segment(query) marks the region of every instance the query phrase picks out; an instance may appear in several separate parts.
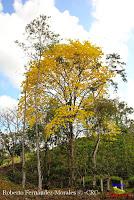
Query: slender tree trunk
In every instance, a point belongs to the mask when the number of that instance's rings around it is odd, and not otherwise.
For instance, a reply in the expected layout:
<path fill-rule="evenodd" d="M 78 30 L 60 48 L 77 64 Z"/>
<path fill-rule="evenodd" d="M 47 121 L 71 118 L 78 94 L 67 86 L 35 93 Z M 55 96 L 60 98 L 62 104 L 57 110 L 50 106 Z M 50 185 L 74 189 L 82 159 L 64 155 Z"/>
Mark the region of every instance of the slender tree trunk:
<path fill-rule="evenodd" d="M 44 180 L 44 183 L 46 188 L 45 188 L 46 190 L 49 186 L 49 182 L 48 184 L 49 181 L 48 178 L 49 174 L 49 170 L 48 167 L 49 169 L 48 162 L 48 148 L 47 139 L 45 142 L 45 147 L 44 152 L 45 150 L 44 163 L 44 174 L 43 172 L 44 178 L 43 176 Z"/>
<path fill-rule="evenodd" d="M 101 192 L 105 191 L 104 190 L 103 183 L 103 179 L 101 177 L 100 182 L 101 188 Z"/>
<path fill-rule="evenodd" d="M 39 80 L 39 73 L 40 63 L 40 59 L 39 61 L 39 65 L 37 66 L 38 68 L 37 81 L 35 91 L 35 118 L 36 116 L 35 125 L 36 141 L 36 150 L 37 160 L 37 164 L 38 180 L 38 190 L 42 190 L 42 178 L 41 167 L 40 152 L 40 137 L 38 127 L 38 112 L 37 97 L 38 88 Z"/>
<path fill-rule="evenodd" d="M 38 129 L 38 124 L 36 124 L 36 145 L 37 151 L 36 149 L 37 159 L 37 164 L 38 178 L 38 190 L 42 190 L 42 177 L 41 168 L 40 153 L 40 145 L 39 147 L 40 139 Z"/>
<path fill-rule="evenodd" d="M 96 158 L 98 150 L 98 149 L 100 142 L 100 135 L 98 132 L 97 139 L 93 153 L 92 159 L 93 165 L 93 171 L 94 175 L 93 176 L 93 188 L 97 187 L 96 186 Z"/>
<path fill-rule="evenodd" d="M 74 186 L 74 140 L 73 129 L 73 125 L 70 121 L 69 124 L 69 176 L 70 174 L 69 181 L 69 185 L 70 187 Z"/>
<path fill-rule="evenodd" d="M 82 183 L 84 189 L 85 186 L 85 176 L 82 177 Z"/>
<path fill-rule="evenodd" d="M 110 178 L 108 178 L 107 181 L 107 191 L 110 191 Z"/>
<path fill-rule="evenodd" d="M 96 186 L 96 176 L 94 174 L 93 179 L 93 188 L 97 187 Z"/>
<path fill-rule="evenodd" d="M 25 189 L 25 184 L 26 184 L 26 171 L 25 171 L 25 147 L 24 147 L 24 144 L 22 144 L 22 187 L 23 187 L 23 189 Z M 24 139 L 23 139 L 24 140 Z M 24 142 L 23 143 L 24 143 Z"/>
<path fill-rule="evenodd" d="M 25 189 L 26 179 L 25 163 L 25 136 L 26 122 L 26 102 L 27 104 L 26 99 L 26 91 L 28 82 L 28 78 L 26 76 L 27 81 L 26 79 L 26 86 L 24 94 L 24 113 L 23 126 L 22 141 L 22 185 L 23 189 Z"/>
<path fill-rule="evenodd" d="M 124 189 L 123 184 L 123 180 L 120 180 L 121 190 L 123 190 Z"/>
<path fill-rule="evenodd" d="M 12 154 L 11 157 L 12 166 L 13 174 L 15 170 L 14 159 L 14 154 Z"/>
<path fill-rule="evenodd" d="M 15 171 L 15 165 L 14 161 L 15 153 L 15 142 L 13 137 L 13 149 L 11 154 L 12 164 L 13 174 Z"/>

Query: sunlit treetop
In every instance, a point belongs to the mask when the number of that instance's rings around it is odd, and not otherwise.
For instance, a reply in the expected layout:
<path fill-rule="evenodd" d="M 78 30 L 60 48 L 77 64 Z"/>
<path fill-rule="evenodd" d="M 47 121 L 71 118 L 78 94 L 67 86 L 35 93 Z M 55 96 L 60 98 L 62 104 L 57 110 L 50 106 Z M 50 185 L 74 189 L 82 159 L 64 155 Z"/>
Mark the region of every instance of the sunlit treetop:
<path fill-rule="evenodd" d="M 37 82 L 37 77 L 39 74 L 39 80 L 38 91 L 36 91 L 38 94 L 38 110 L 45 110 L 46 106 L 51 99 L 55 99 L 58 104 L 57 110 L 56 110 L 53 118 L 50 122 L 46 127 L 46 131 L 50 133 L 56 130 L 61 126 L 66 126 L 66 123 L 69 122 L 73 123 L 74 121 L 78 120 L 84 124 L 87 116 L 93 115 L 93 112 L 87 111 L 86 107 L 94 103 L 95 100 L 107 94 L 109 85 L 113 82 L 113 78 L 117 76 L 119 71 L 122 66 L 117 63 L 116 62 L 117 66 L 112 66 L 112 59 L 107 65 L 102 62 L 103 53 L 100 47 L 93 46 L 90 42 L 86 41 L 82 43 L 78 41 L 69 41 L 69 44 L 55 44 L 51 46 L 46 50 L 45 50 L 39 63 L 35 61 L 31 64 L 30 69 L 27 73 L 28 81 L 28 88 L 27 86 L 29 107 L 27 111 L 31 121 L 34 111 L 34 106 L 31 104 L 34 103 L 34 95 L 35 89 Z M 23 90 L 25 87 L 27 82 L 23 82 Z M 33 110 L 31 115 L 30 109 L 31 110 L 31 106 Z M 42 115 L 39 111 L 39 118 Z M 34 118 L 33 121 L 34 124 Z"/>

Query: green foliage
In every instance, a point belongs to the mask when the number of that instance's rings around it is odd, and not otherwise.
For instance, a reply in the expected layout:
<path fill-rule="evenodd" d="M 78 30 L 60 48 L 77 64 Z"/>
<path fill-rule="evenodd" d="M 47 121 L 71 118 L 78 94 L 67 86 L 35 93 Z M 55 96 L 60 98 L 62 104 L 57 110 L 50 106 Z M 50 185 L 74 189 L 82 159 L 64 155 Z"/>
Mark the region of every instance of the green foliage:
<path fill-rule="evenodd" d="M 133 193 L 134 195 L 134 188 L 126 188 L 125 191 L 126 189 L 126 193 Z"/>
<path fill-rule="evenodd" d="M 125 190 L 122 190 L 116 187 L 113 187 L 114 192 L 117 194 L 124 194 L 125 192 Z"/>
<path fill-rule="evenodd" d="M 15 170 L 14 173 L 11 169 L 8 173 L 8 177 L 10 181 L 17 183 L 21 183 L 21 171 L 19 170 Z"/>
<path fill-rule="evenodd" d="M 4 162 L 7 157 L 4 150 L 1 149 L 0 152 L 0 166 L 4 164 Z"/>
<path fill-rule="evenodd" d="M 117 176 L 113 176 L 112 175 L 111 180 L 115 181 L 119 181 L 123 179 L 122 178 Z"/>
<path fill-rule="evenodd" d="M 129 185 L 131 188 L 134 187 L 134 176 L 130 177 L 129 177 L 128 181 Z"/>
<path fill-rule="evenodd" d="M 38 178 L 37 171 L 37 161 L 35 153 L 31 154 L 28 155 L 28 160 L 27 160 L 25 168 L 27 176 L 27 181 L 28 183 L 32 183 L 33 185 L 37 185 L 37 179 L 38 181 L 37 176 Z"/>
<path fill-rule="evenodd" d="M 93 176 L 94 174 L 92 162 L 92 156 L 95 143 L 97 136 L 96 132 L 98 127 L 98 122 L 100 122 L 99 126 L 100 130 L 101 137 L 99 147 L 97 154 L 97 161 L 96 172 L 97 186 L 96 188 L 100 189 L 100 178 L 103 177 L 104 179 L 104 187 L 106 190 L 106 178 L 109 177 L 111 178 L 111 182 L 118 183 L 123 179 L 123 183 L 126 185 L 124 181 L 131 177 L 128 181 L 129 185 L 125 186 L 133 188 L 134 186 L 134 180 L 133 176 L 134 168 L 134 125 L 133 121 L 129 118 L 129 114 L 132 113 L 132 109 L 129 109 L 125 103 L 103 99 L 101 99 L 89 109 L 86 104 L 86 108 L 89 112 L 96 107 L 95 115 L 91 117 L 88 116 L 88 124 L 94 124 L 94 126 L 83 127 L 82 124 L 77 124 L 74 136 L 77 135 L 77 137 L 74 137 L 74 156 L 75 186 L 82 187 L 83 186 L 92 188 Z M 40 142 L 41 150 L 40 154 L 41 158 L 42 173 L 43 179 L 43 187 L 54 188 L 61 188 L 68 187 L 69 183 L 68 152 L 68 132 L 67 128 L 62 126 L 47 141 L 44 135 L 44 127 L 41 123 L 38 128 L 40 132 Z M 33 126 L 32 128 L 28 127 L 27 130 L 26 145 L 28 146 L 27 150 L 26 161 L 26 168 L 27 182 L 32 184 L 37 185 L 37 180 L 38 176 L 37 171 L 36 147 L 35 143 L 36 139 L 35 132 L 35 127 Z M 58 109 L 58 103 L 51 99 L 47 106 L 46 120 L 45 123 L 51 121 L 55 114 L 55 110 Z M 17 169 L 13 174 L 10 170 L 8 177 L 13 181 L 17 183 L 21 183 L 21 169 L 18 171 Z M 111 121 L 115 123 L 120 129 L 120 134 L 116 134 L 115 140 L 113 140 L 113 136 L 116 132 L 117 129 L 114 129 L 111 124 L 110 135 L 111 133 L 112 137 L 106 137 L 108 130 L 107 124 L 112 122 Z M 20 155 L 21 151 L 21 145 L 17 142 L 14 148 L 15 154 Z M 10 161 L 7 151 L 3 153 L 1 150 L 1 156 L 3 160 L 1 162 L 5 163 L 4 155 L 8 156 L 8 160 Z M 15 163 L 21 159 L 18 157 L 14 157 Z M 109 123 L 104 123 L 107 121 Z M 10 163 L 6 164 L 9 165 Z"/>

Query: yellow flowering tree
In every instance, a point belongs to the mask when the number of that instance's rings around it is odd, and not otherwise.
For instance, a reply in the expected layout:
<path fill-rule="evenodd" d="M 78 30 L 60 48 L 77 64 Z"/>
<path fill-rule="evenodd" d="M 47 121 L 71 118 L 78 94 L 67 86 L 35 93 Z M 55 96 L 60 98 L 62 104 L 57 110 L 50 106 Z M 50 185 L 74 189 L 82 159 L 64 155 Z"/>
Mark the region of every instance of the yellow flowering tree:
<path fill-rule="evenodd" d="M 109 57 L 107 61 L 111 61 L 106 64 L 102 63 L 103 52 L 100 48 L 91 44 L 90 42 L 86 41 L 82 43 L 78 41 L 70 41 L 66 44 L 56 44 L 46 49 L 41 59 L 40 64 L 40 77 L 38 80 L 38 90 L 36 90 L 37 101 L 38 113 L 38 122 L 44 123 L 44 131 L 46 134 L 48 136 L 58 131 L 62 128 L 66 128 L 66 133 L 68 140 L 70 181 L 70 185 L 73 185 L 74 181 L 74 148 L 75 124 L 80 123 L 83 127 L 90 128 L 86 120 L 94 115 L 94 111 L 86 108 L 93 105 L 96 100 L 102 97 L 107 94 L 108 88 L 110 83 L 114 83 L 114 79 L 118 74 L 123 72 L 121 68 L 116 68 L 115 62 L 112 61 L 113 57 L 111 58 Z M 29 70 L 27 74 L 29 81 L 29 85 L 27 91 L 28 95 L 27 102 L 28 102 L 27 109 L 27 119 L 31 127 L 35 122 L 35 107 L 33 106 L 34 98 L 34 89 L 36 86 L 36 82 L 38 74 L 38 69 L 35 61 L 31 65 Z M 45 120 L 47 109 L 48 104 L 53 101 L 57 103 L 53 110 L 53 116 L 47 122 L 45 125 Z M 23 104 L 23 99 L 21 99 L 20 108 Z M 25 88 L 25 83 L 24 81 L 23 88 Z"/>

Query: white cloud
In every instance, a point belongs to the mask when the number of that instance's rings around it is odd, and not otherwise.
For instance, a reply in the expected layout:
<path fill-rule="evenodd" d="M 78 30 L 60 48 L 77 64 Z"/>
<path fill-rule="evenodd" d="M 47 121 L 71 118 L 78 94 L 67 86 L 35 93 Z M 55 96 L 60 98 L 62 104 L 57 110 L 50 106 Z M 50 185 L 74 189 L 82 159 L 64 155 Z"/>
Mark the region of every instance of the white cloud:
<path fill-rule="evenodd" d="M 52 16 L 51 25 L 53 30 L 61 35 L 62 38 L 85 39 L 89 38 L 93 41 L 98 45 L 102 46 L 107 53 L 115 52 L 115 51 L 119 52 L 124 59 L 127 60 L 128 50 L 128 41 L 132 36 L 132 32 L 134 28 L 134 14 L 133 10 L 134 6 L 134 0 L 91 0 L 93 4 L 93 14 L 94 20 L 88 33 L 79 22 L 79 19 L 75 16 L 71 16 L 68 10 L 61 12 L 56 8 L 54 0 L 27 0 L 23 5 L 21 0 L 14 0 L 14 13 L 10 14 L 2 12 L 3 8 L 0 0 L 0 27 L 2 27 L 0 33 L 0 72 L 4 73 L 12 82 L 16 87 L 19 87 L 24 69 L 24 65 L 25 61 L 24 56 L 19 48 L 14 44 L 14 40 L 19 39 L 21 40 L 25 25 L 40 14 L 44 14 Z M 129 90 L 131 90 L 131 84 L 127 84 L 128 91 L 128 95 L 130 99 L 134 99 L 134 98 Z M 7 102 L 13 102 L 11 97 L 6 97 L 8 99 Z M 4 97 L 0 97 L 0 99 L 6 98 Z M 4 105 L 4 103 L 0 103 L 0 105 Z"/>
<path fill-rule="evenodd" d="M 0 96 L 0 110 L 2 110 L 6 108 L 12 108 L 16 106 L 17 106 L 17 100 L 13 98 L 12 98 L 9 96 L 3 95 L 5 96 Z"/>
<path fill-rule="evenodd" d="M 130 79 L 127 84 L 127 89 L 128 87 L 126 94 L 126 100 L 128 103 L 130 107 L 131 105 L 134 109 L 134 94 L 133 90 L 134 84 L 134 78 L 133 80 L 131 79 Z"/>
<path fill-rule="evenodd" d="M 14 84 L 18 88 L 22 79 L 22 75 L 24 71 L 24 66 L 23 68 L 25 61 L 24 56 L 21 51 L 14 43 L 15 39 L 19 39 L 21 40 L 25 25 L 31 21 L 31 20 L 36 17 L 40 15 L 38 14 L 43 14 L 47 15 L 52 16 L 51 24 L 54 31 L 60 34 L 62 38 L 70 38 L 74 39 L 75 38 L 84 39 L 88 37 L 88 32 L 85 31 L 83 27 L 79 24 L 79 20 L 76 16 L 71 16 L 69 12 L 68 11 L 62 12 L 61 12 L 55 7 L 54 0 L 27 0 L 25 4 L 24 3 L 23 5 L 21 0 L 15 0 L 14 3 L 14 13 L 10 14 L 1 12 L 0 15 L 0 27 L 2 27 L 0 33 L 0 68 L 0 72 L 4 73 Z M 2 12 L 2 4 L 0 4 L 0 9 Z"/>
<path fill-rule="evenodd" d="M 129 45 L 130 41 L 133 42 L 134 20 L 134 10 L 133 12 L 134 5 L 134 1 L 132 0 L 91 0 L 93 4 L 93 15 L 94 19 L 91 26 L 90 31 L 90 36 L 95 43 L 100 46 L 102 46 L 105 52 L 110 53 L 116 52 L 120 54 L 124 61 L 127 62 L 127 71 L 131 71 L 133 70 L 128 70 L 133 64 L 131 62 L 129 67 L 128 65 L 129 63 L 129 59 L 128 55 L 129 53 L 133 53 L 129 51 Z M 133 91 L 134 79 L 130 79 L 128 73 L 128 83 L 123 84 L 120 81 L 118 95 L 119 96 L 121 100 L 123 100 L 127 102 L 129 106 L 133 106 L 134 108 L 134 95 L 132 91 Z"/>
<path fill-rule="evenodd" d="M 132 0 L 92 0 L 93 4 L 93 14 L 94 20 L 91 27 L 90 32 L 91 36 L 96 43 L 99 44 L 104 47 L 104 48 L 108 53 L 113 52 L 117 52 L 126 60 L 127 60 L 128 52 L 128 44 L 127 46 L 128 41 L 131 37 L 132 31 L 134 27 L 134 14 L 133 10 L 134 6 L 134 1 Z"/>
<path fill-rule="evenodd" d="M 121 100 L 119 101 L 123 101 L 127 102 L 128 106 L 130 106 L 134 108 L 134 95 L 133 91 L 134 81 L 133 79 L 129 79 L 127 83 L 119 84 L 119 89 L 118 93 L 114 93 L 110 96 L 113 98 L 118 98 Z M 133 116 L 134 118 L 134 115 Z"/>

